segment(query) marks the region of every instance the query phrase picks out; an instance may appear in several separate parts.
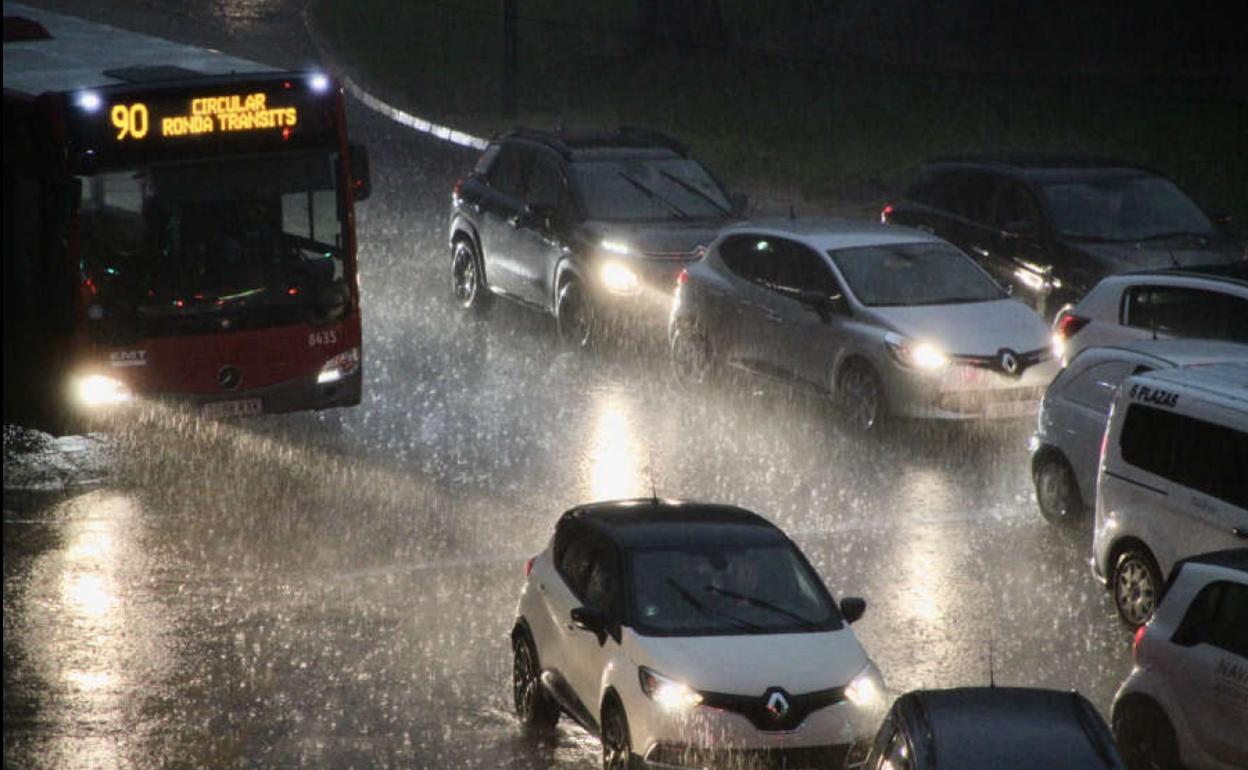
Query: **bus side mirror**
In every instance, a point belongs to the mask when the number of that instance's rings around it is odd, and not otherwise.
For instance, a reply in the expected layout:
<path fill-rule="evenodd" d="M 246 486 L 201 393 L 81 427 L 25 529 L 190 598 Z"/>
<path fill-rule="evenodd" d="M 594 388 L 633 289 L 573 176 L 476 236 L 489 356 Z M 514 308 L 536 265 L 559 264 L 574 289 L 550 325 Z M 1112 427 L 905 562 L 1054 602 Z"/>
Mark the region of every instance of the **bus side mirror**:
<path fill-rule="evenodd" d="M 352 195 L 354 201 L 359 202 L 367 199 L 371 193 L 371 181 L 368 154 L 365 146 L 352 144 L 348 146 L 351 175 Z"/>

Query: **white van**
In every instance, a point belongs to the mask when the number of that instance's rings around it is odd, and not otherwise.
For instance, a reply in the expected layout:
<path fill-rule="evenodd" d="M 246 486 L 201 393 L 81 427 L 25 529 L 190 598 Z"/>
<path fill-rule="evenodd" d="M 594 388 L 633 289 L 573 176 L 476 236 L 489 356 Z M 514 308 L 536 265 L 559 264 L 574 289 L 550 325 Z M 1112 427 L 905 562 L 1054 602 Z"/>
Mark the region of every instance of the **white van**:
<path fill-rule="evenodd" d="M 1093 545 L 1093 570 L 1098 578 L 1108 583 L 1120 616 L 1130 626 L 1146 623 L 1157 602 L 1164 576 L 1180 558 L 1199 553 L 1248 545 L 1248 361 L 1162 369 L 1127 378 L 1118 391 L 1103 442 L 1096 494 L 1096 517 Z"/>

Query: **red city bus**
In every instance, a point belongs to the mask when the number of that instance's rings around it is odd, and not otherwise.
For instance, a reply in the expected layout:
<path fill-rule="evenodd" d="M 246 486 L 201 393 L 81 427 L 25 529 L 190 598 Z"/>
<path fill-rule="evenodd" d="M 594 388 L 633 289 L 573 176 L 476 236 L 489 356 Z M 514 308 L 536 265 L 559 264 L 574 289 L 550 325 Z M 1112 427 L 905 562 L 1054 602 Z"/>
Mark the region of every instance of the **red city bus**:
<path fill-rule="evenodd" d="M 316 72 L 273 72 L 241 59 L 224 62 L 234 74 L 200 74 L 179 62 L 226 56 L 150 38 L 151 52 L 134 43 L 136 65 L 83 68 L 96 54 L 74 34 L 76 67 L 68 74 L 44 57 L 41 71 L 12 72 L 10 51 L 17 46 L 38 52 L 57 43 L 43 25 L 66 18 L 49 13 L 38 23 L 5 19 L 4 194 L 5 415 L 82 416 L 137 398 L 188 403 L 207 417 L 227 417 L 356 405 L 361 399 L 361 325 L 353 206 L 370 191 L 364 149 L 348 146 L 342 90 L 331 78 Z M 104 26 L 113 63 L 120 31 Z"/>

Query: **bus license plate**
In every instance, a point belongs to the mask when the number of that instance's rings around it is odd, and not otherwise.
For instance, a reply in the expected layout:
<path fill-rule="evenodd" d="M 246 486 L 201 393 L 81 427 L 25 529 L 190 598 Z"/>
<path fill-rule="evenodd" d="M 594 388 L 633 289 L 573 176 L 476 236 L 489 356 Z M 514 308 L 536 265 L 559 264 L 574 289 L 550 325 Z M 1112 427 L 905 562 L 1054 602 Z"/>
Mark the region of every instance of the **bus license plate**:
<path fill-rule="evenodd" d="M 218 419 L 258 415 L 262 413 L 262 400 L 258 398 L 217 402 L 204 404 L 201 409 L 201 415 L 206 419 Z"/>

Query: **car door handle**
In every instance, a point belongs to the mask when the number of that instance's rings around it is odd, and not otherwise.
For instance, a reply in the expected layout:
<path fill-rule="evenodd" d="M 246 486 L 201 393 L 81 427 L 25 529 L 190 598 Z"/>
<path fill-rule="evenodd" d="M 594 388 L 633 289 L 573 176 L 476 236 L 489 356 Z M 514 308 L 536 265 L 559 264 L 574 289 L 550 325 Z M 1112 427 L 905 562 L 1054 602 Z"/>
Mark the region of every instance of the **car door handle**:
<path fill-rule="evenodd" d="M 519 229 L 521 225 L 521 216 L 518 214 L 512 216 L 507 219 L 507 221 L 514 229 Z"/>
<path fill-rule="evenodd" d="M 771 322 L 776 323 L 780 323 L 784 320 L 782 316 L 776 313 L 769 311 L 764 311 L 764 315 L 765 319 Z"/>
<path fill-rule="evenodd" d="M 1248 540 L 1248 529 L 1239 527 L 1235 527 L 1237 528 L 1233 528 L 1233 532 L 1237 538 L 1244 539 Z"/>

